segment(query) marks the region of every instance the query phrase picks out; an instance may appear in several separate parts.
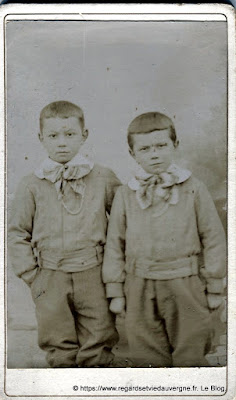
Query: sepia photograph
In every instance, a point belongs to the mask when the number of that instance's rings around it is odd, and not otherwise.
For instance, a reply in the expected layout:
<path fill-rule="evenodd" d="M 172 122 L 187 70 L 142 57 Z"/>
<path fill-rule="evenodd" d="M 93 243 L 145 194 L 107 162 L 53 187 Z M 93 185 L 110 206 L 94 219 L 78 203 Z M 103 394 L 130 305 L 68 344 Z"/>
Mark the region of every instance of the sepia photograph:
<path fill-rule="evenodd" d="M 79 14 L 50 16 L 46 15 L 8 16 L 5 22 L 5 109 L 6 191 L 5 296 L 7 395 L 60 395 L 41 385 L 41 389 L 13 389 L 14 374 L 25 369 L 33 380 L 42 373 L 62 379 L 70 374 L 81 379 L 63 393 L 74 396 L 103 395 L 104 387 L 115 385 L 108 395 L 142 395 L 142 391 L 149 390 L 151 395 L 225 395 L 227 391 L 227 370 L 229 363 L 227 352 L 228 331 L 227 320 L 229 268 L 227 246 L 228 230 L 229 90 L 229 70 L 228 17 L 222 13 L 167 16 L 164 12 L 154 18 L 97 18 Z M 179 373 L 181 385 L 166 378 L 170 374 Z M 152 378 L 160 373 L 167 380 L 154 383 Z M 95 377 L 89 390 L 84 383 L 90 376 Z M 139 377 L 140 389 L 135 389 L 134 376 Z M 123 378 L 123 384 L 115 384 L 115 376 Z M 198 372 L 205 383 L 203 387 L 197 377 Z"/>

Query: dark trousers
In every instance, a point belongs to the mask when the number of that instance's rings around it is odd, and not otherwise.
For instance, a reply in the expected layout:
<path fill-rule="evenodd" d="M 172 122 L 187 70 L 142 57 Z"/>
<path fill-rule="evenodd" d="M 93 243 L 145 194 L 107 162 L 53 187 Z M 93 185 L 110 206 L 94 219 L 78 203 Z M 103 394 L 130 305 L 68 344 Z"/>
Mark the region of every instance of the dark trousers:
<path fill-rule="evenodd" d="M 136 276 L 128 274 L 126 278 L 125 286 L 126 300 L 126 315 L 125 319 L 126 331 L 130 349 L 130 353 L 134 366 L 139 367 L 155 366 L 158 367 L 184 367 L 207 366 L 208 363 L 205 357 L 210 348 L 212 329 L 211 316 L 207 306 L 207 302 L 205 292 L 205 287 L 198 276 L 194 276 L 170 280 L 151 280 L 140 278 Z"/>
<path fill-rule="evenodd" d="M 86 367 L 97 366 L 106 366 L 113 359 L 112 348 L 118 341 L 118 335 L 115 328 L 113 317 L 109 311 L 104 286 L 101 279 L 101 267 L 95 267 L 88 270 L 74 273 L 68 273 L 41 268 L 31 286 L 32 295 L 36 306 L 36 314 L 38 325 L 38 339 L 40 348 L 47 352 L 47 360 L 50 366 L 55 367 L 71 367 L 82 366 Z"/>

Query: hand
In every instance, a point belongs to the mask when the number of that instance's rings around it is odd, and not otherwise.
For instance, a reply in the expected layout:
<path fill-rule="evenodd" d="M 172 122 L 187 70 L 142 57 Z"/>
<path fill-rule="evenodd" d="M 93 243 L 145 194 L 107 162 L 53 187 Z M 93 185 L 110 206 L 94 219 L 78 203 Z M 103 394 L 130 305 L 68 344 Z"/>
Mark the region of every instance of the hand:
<path fill-rule="evenodd" d="M 110 311 L 116 314 L 120 314 L 124 312 L 125 308 L 125 297 L 117 297 L 112 299 L 110 305 Z"/>
<path fill-rule="evenodd" d="M 223 302 L 223 296 L 221 294 L 217 294 L 209 293 L 207 295 L 208 306 L 210 310 L 218 309 L 222 304 Z"/>
<path fill-rule="evenodd" d="M 39 268 L 36 266 L 34 269 L 23 273 L 21 276 L 21 277 L 28 286 L 31 287 L 31 285 L 35 279 L 36 275 L 38 274 Z"/>

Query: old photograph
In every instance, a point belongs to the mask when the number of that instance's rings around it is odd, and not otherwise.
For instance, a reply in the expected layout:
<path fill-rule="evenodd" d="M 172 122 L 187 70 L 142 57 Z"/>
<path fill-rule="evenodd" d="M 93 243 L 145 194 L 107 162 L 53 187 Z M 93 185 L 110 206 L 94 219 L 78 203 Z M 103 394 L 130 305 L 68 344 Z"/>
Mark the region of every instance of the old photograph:
<path fill-rule="evenodd" d="M 83 373 L 123 373 L 179 368 L 223 371 L 227 365 L 227 274 L 228 102 L 228 20 L 222 15 L 214 20 L 201 18 L 146 20 L 110 20 L 21 18 L 8 19 L 5 29 L 5 49 L 7 216 L 6 269 L 7 323 L 6 360 L 8 370 L 53 370 L 57 373 L 77 368 Z M 227 389 L 216 381 L 212 385 L 210 395 L 223 395 Z M 80 389 L 74 385 L 74 392 Z"/>

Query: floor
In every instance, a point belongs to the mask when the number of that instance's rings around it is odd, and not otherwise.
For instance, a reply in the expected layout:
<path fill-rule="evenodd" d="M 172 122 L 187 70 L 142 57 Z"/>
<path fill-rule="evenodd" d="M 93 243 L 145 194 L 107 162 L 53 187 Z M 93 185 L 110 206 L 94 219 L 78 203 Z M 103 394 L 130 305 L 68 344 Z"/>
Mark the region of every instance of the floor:
<path fill-rule="evenodd" d="M 45 359 L 45 353 L 41 350 L 39 348 L 37 344 L 37 329 L 35 325 L 24 327 L 26 326 L 13 326 L 8 328 L 8 368 L 21 368 L 25 369 L 30 368 L 47 368 L 49 367 Z M 226 324 L 220 321 L 219 313 L 214 313 L 213 317 L 216 328 L 216 333 L 213 339 L 213 344 L 212 351 L 207 356 L 208 361 L 211 366 L 226 366 Z M 120 336 L 120 341 L 114 350 L 117 357 L 122 360 L 128 360 L 128 348 L 124 331 L 124 322 L 122 318 L 117 318 L 117 326 Z"/>

